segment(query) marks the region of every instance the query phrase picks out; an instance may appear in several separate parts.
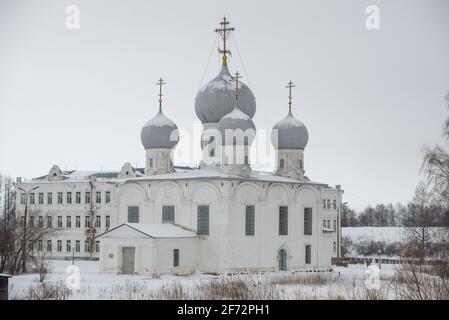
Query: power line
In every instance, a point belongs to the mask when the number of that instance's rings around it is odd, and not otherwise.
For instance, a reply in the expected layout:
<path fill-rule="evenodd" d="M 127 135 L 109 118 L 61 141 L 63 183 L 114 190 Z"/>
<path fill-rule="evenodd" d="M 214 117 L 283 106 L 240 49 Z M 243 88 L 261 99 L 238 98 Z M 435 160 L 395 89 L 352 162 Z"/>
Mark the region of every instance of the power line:
<path fill-rule="evenodd" d="M 232 34 L 230 35 L 233 41 L 234 45 L 236 49 L 241 63 L 243 68 L 243 70 L 249 86 L 252 91 L 252 86 L 247 72 L 241 55 L 236 42 L 235 36 L 236 35 Z"/>
<path fill-rule="evenodd" d="M 214 50 L 216 47 L 218 40 L 218 34 L 216 34 L 216 36 L 208 59 L 207 64 L 202 75 L 199 85 L 198 90 L 200 89 L 207 71 L 213 54 Z"/>

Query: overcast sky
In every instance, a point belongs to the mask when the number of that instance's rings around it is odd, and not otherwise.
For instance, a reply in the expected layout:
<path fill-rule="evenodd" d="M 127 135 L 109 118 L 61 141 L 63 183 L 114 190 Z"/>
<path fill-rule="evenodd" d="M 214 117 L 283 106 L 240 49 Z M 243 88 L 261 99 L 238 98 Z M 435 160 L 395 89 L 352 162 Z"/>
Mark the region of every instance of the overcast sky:
<path fill-rule="evenodd" d="M 0 0 L 0 171 L 12 176 L 35 177 L 46 173 L 54 163 L 65 169 L 94 170 L 119 169 L 125 162 L 144 167 L 145 153 L 140 141 L 141 126 L 157 112 L 157 81 L 161 76 L 166 80 L 164 112 L 181 128 L 191 132 L 198 123 L 194 110 L 194 99 L 200 85 L 217 74 L 219 57 L 214 46 L 216 36 L 213 31 L 225 13 L 236 29 L 234 36 L 238 49 L 232 46 L 233 55 L 229 62 L 231 72 L 240 71 L 256 97 L 257 109 L 254 121 L 259 130 L 268 130 L 287 113 L 287 92 L 284 86 L 290 80 L 295 81 L 293 113 L 308 129 L 310 138 L 305 153 L 306 176 L 332 185 L 341 184 L 345 191 L 344 200 L 356 209 L 382 202 L 407 202 L 420 178 L 421 151 L 425 144 L 445 143 L 441 136 L 443 119 L 448 115 L 444 98 L 449 88 L 449 0 L 361 1 L 282 1 L 148 1 L 36 0 L 32 1 Z M 80 30 L 66 29 L 66 5 L 75 4 L 80 8 Z M 371 4 L 380 8 L 380 30 L 369 30 L 365 27 L 366 9 Z M 255 164 L 256 169 L 273 169 L 272 156 L 269 165 Z"/>

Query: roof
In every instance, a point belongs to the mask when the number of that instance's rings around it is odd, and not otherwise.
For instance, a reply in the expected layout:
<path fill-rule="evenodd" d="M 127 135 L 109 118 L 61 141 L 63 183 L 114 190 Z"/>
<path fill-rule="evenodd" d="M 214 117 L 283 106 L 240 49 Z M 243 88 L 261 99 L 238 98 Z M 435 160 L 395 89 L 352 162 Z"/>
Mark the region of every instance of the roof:
<path fill-rule="evenodd" d="M 62 182 L 87 182 L 91 176 L 96 176 L 98 181 L 124 183 L 144 181 L 153 181 L 184 180 L 212 180 L 216 179 L 225 180 L 248 181 L 254 181 L 270 183 L 286 183 L 321 186 L 332 189 L 328 184 L 310 180 L 307 176 L 302 180 L 295 179 L 277 175 L 271 172 L 252 170 L 249 176 L 242 176 L 223 172 L 218 168 L 195 168 L 184 166 L 175 166 L 175 172 L 155 175 L 146 176 L 141 172 L 145 171 L 141 168 L 134 168 L 136 177 L 131 177 L 118 179 L 119 171 L 64 171 L 63 174 L 65 178 Z M 27 182 L 54 183 L 47 180 L 47 175 Z M 108 175 L 112 178 L 107 178 Z"/>
<path fill-rule="evenodd" d="M 87 170 L 70 170 L 68 171 L 62 171 L 63 181 L 68 182 L 88 181 L 90 178 L 95 176 L 99 180 L 106 180 L 117 179 L 119 175 L 120 171 L 111 170 L 105 171 L 101 170 L 95 171 Z M 44 182 L 48 181 L 48 175 L 44 175 L 39 177 L 33 178 L 31 182 Z M 133 168 L 135 173 L 136 177 L 144 176 L 144 168 Z M 187 166 L 174 166 L 176 171 L 183 171 L 192 170 L 192 168 Z"/>
<path fill-rule="evenodd" d="M 195 232 L 188 230 L 176 225 L 169 223 L 152 224 L 132 223 L 124 223 L 105 232 L 96 237 L 101 237 L 111 232 L 119 229 L 128 227 L 145 235 L 152 238 L 189 238 L 198 236 Z"/>

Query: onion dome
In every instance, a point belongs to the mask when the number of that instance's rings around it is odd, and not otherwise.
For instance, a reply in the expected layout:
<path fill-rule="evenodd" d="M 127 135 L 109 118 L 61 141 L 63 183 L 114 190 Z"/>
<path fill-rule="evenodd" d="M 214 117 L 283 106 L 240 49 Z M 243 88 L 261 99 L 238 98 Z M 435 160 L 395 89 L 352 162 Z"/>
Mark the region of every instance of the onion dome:
<path fill-rule="evenodd" d="M 240 99 L 240 94 L 241 90 L 239 87 L 241 75 L 240 77 L 237 71 L 233 79 L 235 82 L 235 98 L 233 110 L 222 118 L 218 123 L 217 128 L 221 135 L 223 145 L 250 145 L 253 141 L 255 137 L 255 133 L 256 129 L 251 117 L 244 113 L 239 106 L 241 102 Z"/>
<path fill-rule="evenodd" d="M 248 115 L 241 111 L 239 107 L 235 105 L 234 109 L 220 120 L 217 127 L 221 135 L 224 146 L 225 145 L 234 144 L 234 136 L 236 144 L 244 144 L 247 136 L 247 144 L 250 145 L 253 141 L 255 137 L 256 129 L 253 121 Z"/>
<path fill-rule="evenodd" d="M 161 108 L 162 102 L 162 86 L 163 82 L 161 78 L 158 84 L 160 85 L 159 104 L 159 111 L 153 118 L 146 122 L 141 131 L 141 141 L 145 149 L 152 149 L 163 148 L 170 149 L 176 146 L 179 141 L 179 134 L 178 129 L 175 123 L 164 115 Z"/>
<path fill-rule="evenodd" d="M 309 138 L 307 129 L 303 123 L 296 119 L 290 111 L 289 111 L 288 115 L 283 119 L 276 124 L 273 128 L 272 135 L 272 142 L 275 149 L 299 149 L 304 150 L 307 144 Z"/>
<path fill-rule="evenodd" d="M 293 115 L 291 111 L 292 98 L 291 93 L 291 88 L 294 87 L 293 83 L 290 81 L 287 87 L 290 89 L 289 98 L 289 111 L 286 117 L 278 122 L 273 128 L 271 137 L 273 145 L 275 149 L 297 149 L 304 150 L 308 142 L 309 135 L 307 129 L 303 123 L 296 119 Z"/>
<path fill-rule="evenodd" d="M 214 123 L 218 121 L 233 110 L 235 103 L 235 95 L 234 80 L 230 73 L 226 64 L 223 64 L 220 73 L 213 79 L 201 88 L 195 99 L 195 112 L 202 123 L 206 123 L 210 122 Z M 255 98 L 249 87 L 242 83 L 241 84 L 239 98 L 240 110 L 251 118 L 253 117 L 256 111 L 256 105 Z"/>

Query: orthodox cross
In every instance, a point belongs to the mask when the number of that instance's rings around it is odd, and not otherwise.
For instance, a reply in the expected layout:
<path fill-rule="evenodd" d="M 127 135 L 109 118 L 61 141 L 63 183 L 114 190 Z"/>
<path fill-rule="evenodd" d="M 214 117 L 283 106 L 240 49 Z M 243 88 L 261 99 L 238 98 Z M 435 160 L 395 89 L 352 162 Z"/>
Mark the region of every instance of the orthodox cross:
<path fill-rule="evenodd" d="M 155 84 L 159 86 L 159 109 L 161 112 L 162 100 L 163 95 L 162 92 L 162 86 L 166 84 L 161 77 L 158 82 Z"/>
<path fill-rule="evenodd" d="M 289 110 L 291 113 L 292 97 L 292 88 L 295 87 L 295 86 L 292 81 L 289 81 L 288 85 L 285 87 L 289 89 L 289 97 L 288 95 L 289 100 L 288 105 L 289 103 Z"/>
<path fill-rule="evenodd" d="M 227 39 L 229 32 L 234 31 L 234 27 L 228 27 L 229 25 L 229 21 L 224 17 L 222 22 L 220 22 L 221 27 L 214 30 L 219 33 L 220 33 L 221 36 L 223 41 L 223 49 L 221 50 L 220 48 L 218 49 L 219 53 L 223 54 L 223 65 L 227 67 L 227 53 L 231 54 L 230 50 L 228 49 L 227 48 Z"/>
<path fill-rule="evenodd" d="M 243 77 L 239 75 L 241 74 L 237 71 L 234 76 L 233 79 L 235 80 L 236 84 L 235 90 L 236 100 L 238 100 L 238 97 L 240 93 L 239 84 L 239 79 Z"/>

